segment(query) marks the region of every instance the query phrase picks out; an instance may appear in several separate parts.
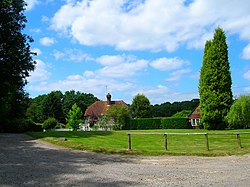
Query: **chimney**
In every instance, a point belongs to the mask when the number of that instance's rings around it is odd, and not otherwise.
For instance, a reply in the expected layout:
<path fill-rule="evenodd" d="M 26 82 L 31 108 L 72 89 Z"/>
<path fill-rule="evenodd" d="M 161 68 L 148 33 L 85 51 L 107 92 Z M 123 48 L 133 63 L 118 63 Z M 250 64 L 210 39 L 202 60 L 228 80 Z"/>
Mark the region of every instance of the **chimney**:
<path fill-rule="evenodd" d="M 107 105 L 110 106 L 111 104 L 111 94 L 109 93 L 106 95 L 107 99 Z"/>

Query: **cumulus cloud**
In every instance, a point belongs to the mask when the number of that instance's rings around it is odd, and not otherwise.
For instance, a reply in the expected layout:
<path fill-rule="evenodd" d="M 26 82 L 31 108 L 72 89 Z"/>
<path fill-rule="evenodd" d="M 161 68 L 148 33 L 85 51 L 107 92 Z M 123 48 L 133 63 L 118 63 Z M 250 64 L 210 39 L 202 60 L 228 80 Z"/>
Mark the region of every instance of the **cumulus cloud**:
<path fill-rule="evenodd" d="M 161 58 L 157 59 L 150 63 L 151 66 L 156 69 L 163 71 L 167 70 L 171 70 L 178 69 L 185 65 L 187 65 L 190 63 L 186 61 L 178 58 L 176 57 L 174 58 Z"/>
<path fill-rule="evenodd" d="M 165 79 L 167 81 L 176 81 L 181 79 L 181 77 L 185 74 L 187 74 L 193 71 L 190 69 L 183 69 L 175 71 L 170 74 L 170 77 Z"/>
<path fill-rule="evenodd" d="M 48 65 L 47 67 L 46 63 L 39 59 L 36 59 L 37 65 L 36 63 L 35 69 L 34 71 L 30 73 L 30 77 L 28 77 L 27 81 L 31 84 L 44 81 L 48 80 L 51 74 L 50 73 L 48 70 Z"/>
<path fill-rule="evenodd" d="M 248 44 L 243 50 L 242 57 L 243 59 L 250 60 L 250 44 Z"/>
<path fill-rule="evenodd" d="M 53 51 L 53 56 L 54 56 L 56 60 L 62 60 L 74 62 L 82 62 L 88 60 L 94 60 L 89 54 L 85 53 L 81 50 L 77 49 L 69 49 L 67 48 L 62 51 L 56 50 Z"/>
<path fill-rule="evenodd" d="M 141 0 L 133 1 L 115 0 L 97 0 L 91 1 L 84 0 L 80 1 L 67 1 L 55 14 L 51 20 L 51 28 L 57 31 L 71 36 L 81 44 L 86 45 L 107 45 L 116 47 L 117 49 L 128 50 L 150 50 L 154 51 L 165 50 L 170 52 L 176 50 L 181 45 L 185 45 L 189 48 L 200 48 L 204 46 L 204 42 L 211 37 L 215 27 L 220 26 L 224 28 L 229 34 L 239 34 L 240 38 L 250 41 L 250 5 L 248 0 L 232 0 L 229 2 L 226 0 L 209 0 L 195 0 L 188 3 L 183 0 L 178 1 L 174 0 L 149 0 L 145 1 Z"/>
<path fill-rule="evenodd" d="M 247 71 L 247 72 L 243 74 L 243 78 L 248 79 L 246 80 L 250 80 L 250 70 Z"/>
<path fill-rule="evenodd" d="M 48 37 L 44 37 L 40 39 L 40 43 L 45 46 L 50 46 L 56 43 L 56 40 L 54 38 Z"/>
<path fill-rule="evenodd" d="M 42 53 L 42 51 L 38 48 L 33 48 L 31 51 L 37 54 L 37 56 L 41 55 Z"/>
<path fill-rule="evenodd" d="M 25 0 L 25 1 L 27 4 L 26 10 L 30 10 L 34 8 L 35 6 L 39 4 L 39 1 L 37 0 Z"/>

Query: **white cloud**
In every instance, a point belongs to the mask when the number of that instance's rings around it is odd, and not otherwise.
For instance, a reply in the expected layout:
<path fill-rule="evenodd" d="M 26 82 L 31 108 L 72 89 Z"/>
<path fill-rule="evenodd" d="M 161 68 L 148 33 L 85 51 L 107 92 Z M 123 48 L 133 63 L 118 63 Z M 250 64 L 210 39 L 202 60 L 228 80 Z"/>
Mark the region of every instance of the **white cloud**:
<path fill-rule="evenodd" d="M 231 0 L 229 3 L 228 0 L 209 0 L 195 0 L 186 5 L 184 0 L 149 0 L 145 1 L 141 0 L 136 1 L 112 0 L 103 0 L 87 1 L 84 0 L 80 1 L 68 1 L 56 12 L 51 21 L 51 28 L 57 31 L 70 35 L 81 44 L 86 45 L 107 45 L 116 47 L 117 49 L 128 50 L 151 50 L 153 51 L 166 50 L 170 52 L 176 50 L 180 45 L 184 45 L 190 48 L 199 48 L 204 47 L 205 40 L 210 39 L 215 27 L 220 26 L 226 30 L 229 34 L 239 34 L 240 38 L 250 41 L 250 4 L 248 0 Z"/>
<path fill-rule="evenodd" d="M 143 59 L 138 59 L 134 56 L 130 56 L 122 55 L 124 56 L 118 55 L 105 55 L 98 58 L 97 57 L 97 62 L 98 62 L 103 65 L 104 65 L 104 67 L 96 71 L 96 74 L 99 76 L 105 77 L 120 78 L 130 78 L 138 73 L 143 71 L 147 69 L 148 65 L 148 61 Z"/>
<path fill-rule="evenodd" d="M 176 57 L 174 58 L 161 58 L 157 59 L 150 63 L 151 66 L 156 69 L 163 71 L 167 70 L 171 70 L 178 69 L 185 65 L 187 65 L 190 63 L 186 61 L 178 58 Z"/>
<path fill-rule="evenodd" d="M 38 56 L 42 54 L 42 51 L 38 48 L 33 48 L 31 51 L 36 53 L 37 55 Z"/>
<path fill-rule="evenodd" d="M 37 0 L 25 0 L 25 1 L 27 4 L 26 10 L 30 10 L 34 8 L 35 6 L 39 4 L 39 1 Z"/>
<path fill-rule="evenodd" d="M 34 71 L 30 73 L 30 77 L 27 78 L 29 79 L 27 79 L 30 85 L 31 84 L 39 82 L 48 80 L 51 74 L 50 73 L 47 69 L 48 69 L 48 67 L 42 60 L 36 59 L 37 65 L 36 63 L 35 69 Z"/>
<path fill-rule="evenodd" d="M 247 71 L 247 72 L 243 74 L 243 78 L 248 79 L 246 80 L 250 80 L 250 70 Z"/>
<path fill-rule="evenodd" d="M 248 44 L 243 50 L 242 57 L 243 59 L 250 60 L 250 44 Z"/>
<path fill-rule="evenodd" d="M 149 99 L 151 104 L 160 104 L 167 101 L 170 102 L 175 102 L 177 97 L 178 99 L 178 101 L 182 101 L 189 100 L 196 98 L 199 98 L 199 96 L 198 92 L 186 93 L 182 93 L 174 91 L 167 87 L 163 85 L 159 85 L 155 86 L 149 86 L 141 87 L 136 89 L 136 86 L 134 89 L 136 90 L 132 92 L 133 98 L 136 94 L 140 93 L 143 94 Z"/>
<path fill-rule="evenodd" d="M 170 74 L 170 77 L 165 79 L 167 81 L 175 81 L 180 80 L 183 75 L 189 73 L 193 71 L 190 69 L 183 69 L 175 71 Z"/>
<path fill-rule="evenodd" d="M 93 59 L 89 54 L 85 53 L 81 50 L 77 49 L 64 49 L 63 51 L 55 50 L 53 52 L 53 56 L 54 56 L 56 60 L 64 60 L 74 62 L 81 62 L 87 60 L 93 60 Z"/>
<path fill-rule="evenodd" d="M 45 46 L 50 46 L 56 43 L 56 40 L 54 38 L 48 37 L 44 37 L 40 39 L 40 43 Z"/>

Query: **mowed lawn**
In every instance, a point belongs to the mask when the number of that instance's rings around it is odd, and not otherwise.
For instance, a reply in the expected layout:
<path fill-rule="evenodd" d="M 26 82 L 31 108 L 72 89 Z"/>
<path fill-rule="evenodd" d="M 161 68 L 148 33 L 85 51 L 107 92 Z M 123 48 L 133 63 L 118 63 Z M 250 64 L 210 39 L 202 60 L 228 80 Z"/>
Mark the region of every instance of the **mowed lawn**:
<path fill-rule="evenodd" d="M 106 153 L 113 154 L 115 153 L 120 154 L 143 155 L 185 155 L 208 156 L 240 155 L 246 154 L 250 154 L 250 134 L 240 134 L 241 143 L 243 148 L 240 148 L 238 143 L 236 134 L 212 134 L 215 133 L 225 133 L 246 132 L 250 132 L 250 129 L 240 130 L 212 131 L 188 129 L 166 129 L 164 130 L 118 131 L 89 131 L 67 132 L 33 132 L 28 134 L 36 138 L 61 146 L 72 149 Z M 171 133 L 208 133 L 209 147 L 209 151 L 206 150 L 205 135 L 201 134 L 177 135 L 173 134 L 169 134 L 167 139 L 168 145 L 168 150 L 165 149 L 164 138 L 164 132 Z M 128 133 L 131 133 L 132 150 L 128 150 Z M 138 133 L 159 133 L 157 134 L 136 134 Z"/>

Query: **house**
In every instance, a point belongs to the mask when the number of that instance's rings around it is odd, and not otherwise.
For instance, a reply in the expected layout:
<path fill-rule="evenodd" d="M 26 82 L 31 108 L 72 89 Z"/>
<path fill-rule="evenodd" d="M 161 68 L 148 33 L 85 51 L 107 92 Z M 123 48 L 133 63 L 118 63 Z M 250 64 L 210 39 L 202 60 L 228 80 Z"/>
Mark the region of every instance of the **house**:
<path fill-rule="evenodd" d="M 127 107 L 129 106 L 123 101 L 122 100 L 118 101 L 112 101 L 111 99 L 111 95 L 109 92 L 106 96 L 107 100 L 105 101 L 97 101 L 88 107 L 85 112 L 84 116 L 86 120 L 87 120 L 91 127 L 97 122 L 98 122 L 99 117 L 106 113 L 108 109 L 115 105 L 121 105 Z"/>
<path fill-rule="evenodd" d="M 188 116 L 190 123 L 191 121 L 191 126 L 196 129 L 199 128 L 200 128 L 200 107 L 198 107 L 200 106 L 196 107 L 194 111 Z"/>

